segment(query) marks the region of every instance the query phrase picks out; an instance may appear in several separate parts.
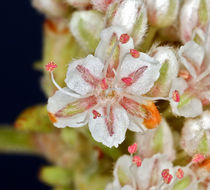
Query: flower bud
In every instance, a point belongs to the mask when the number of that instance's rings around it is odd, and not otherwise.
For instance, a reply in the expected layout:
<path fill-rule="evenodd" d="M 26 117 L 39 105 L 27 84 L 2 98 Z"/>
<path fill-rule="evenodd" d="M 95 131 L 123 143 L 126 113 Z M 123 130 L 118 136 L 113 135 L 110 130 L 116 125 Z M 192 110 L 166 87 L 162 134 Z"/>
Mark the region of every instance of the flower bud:
<path fill-rule="evenodd" d="M 63 17 L 67 14 L 69 9 L 67 5 L 63 2 L 65 1 L 49 0 L 33 0 L 32 3 L 33 7 L 40 11 L 42 13 L 46 14 L 47 17 L 52 17 L 54 18 Z"/>
<path fill-rule="evenodd" d="M 116 1 L 111 4 L 108 8 L 106 12 L 106 22 L 107 26 L 111 26 L 111 25 L 123 27 L 126 32 L 133 38 L 135 46 L 139 45 L 142 41 L 142 39 L 145 34 L 147 27 L 147 15 L 145 6 L 142 0 L 124 0 L 122 1 Z"/>
<path fill-rule="evenodd" d="M 67 3 L 76 8 L 79 8 L 80 9 L 88 7 L 90 5 L 90 1 L 92 0 L 66 0 Z"/>
<path fill-rule="evenodd" d="M 161 28 L 166 27 L 172 25 L 176 18 L 177 18 L 179 7 L 179 0 L 146 0 L 147 9 L 148 13 L 148 20 L 151 25 Z"/>
<path fill-rule="evenodd" d="M 138 134 L 136 136 L 136 140 L 139 147 L 141 147 L 139 151 L 139 155 L 143 158 L 148 158 L 152 156 L 157 153 L 164 153 L 168 160 L 173 160 L 175 157 L 175 152 L 173 143 L 173 139 L 172 134 L 168 125 L 164 119 L 163 118 L 159 126 L 155 129 L 147 131 L 144 135 Z M 146 144 L 147 146 L 144 145 Z"/>
<path fill-rule="evenodd" d="M 196 119 L 190 119 L 185 122 L 184 127 L 182 131 L 181 147 L 191 156 L 197 153 L 201 153 L 208 157 L 210 154 L 210 113 L 209 111 L 205 111 L 201 116 L 200 118 Z"/>
<path fill-rule="evenodd" d="M 172 48 L 168 47 L 158 47 L 151 51 L 150 55 L 155 59 L 161 63 L 160 75 L 158 79 L 155 83 L 153 87 L 148 94 L 149 95 L 155 97 L 161 96 L 162 97 L 167 97 L 169 93 L 173 79 L 177 77 L 179 68 L 179 65 L 174 52 L 175 52 Z"/>
<path fill-rule="evenodd" d="M 186 0 L 181 9 L 180 16 L 180 34 L 181 40 L 185 43 L 190 40 L 192 39 L 193 30 L 196 28 L 205 28 L 208 22 L 208 20 L 210 16 L 209 11 L 210 13 L 210 5 L 208 0 Z"/>
<path fill-rule="evenodd" d="M 97 46 L 100 39 L 100 34 L 104 26 L 103 15 L 96 11 L 90 10 L 92 11 L 78 11 L 73 13 L 71 21 L 69 26 L 72 33 L 78 42 L 84 50 L 88 53 L 94 53 L 95 49 Z"/>

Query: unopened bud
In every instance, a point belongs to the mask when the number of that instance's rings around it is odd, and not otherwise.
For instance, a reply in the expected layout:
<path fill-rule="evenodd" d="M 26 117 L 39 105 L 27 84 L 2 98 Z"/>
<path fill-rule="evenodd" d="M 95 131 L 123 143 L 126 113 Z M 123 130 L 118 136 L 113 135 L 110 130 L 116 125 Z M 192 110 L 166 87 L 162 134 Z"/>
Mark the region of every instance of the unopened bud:
<path fill-rule="evenodd" d="M 91 10 L 89 11 L 78 11 L 74 13 L 73 13 L 71 21 L 69 26 L 72 33 L 78 42 L 84 50 L 88 53 L 92 53 L 96 50 L 95 49 L 97 46 L 100 39 L 100 34 L 104 26 L 103 15 L 96 11 Z"/>
<path fill-rule="evenodd" d="M 177 17 L 179 8 L 179 0 L 147 0 L 146 2 L 147 6 L 148 16 L 149 23 L 154 26 L 161 28 L 169 26 L 173 24 Z"/>

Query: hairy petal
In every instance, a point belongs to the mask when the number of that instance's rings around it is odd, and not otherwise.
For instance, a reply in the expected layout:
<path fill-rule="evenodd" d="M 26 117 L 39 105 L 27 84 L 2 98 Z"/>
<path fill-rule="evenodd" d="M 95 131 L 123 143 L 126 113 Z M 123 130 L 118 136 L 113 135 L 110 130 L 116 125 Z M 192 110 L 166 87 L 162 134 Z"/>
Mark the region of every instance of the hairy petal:
<path fill-rule="evenodd" d="M 141 52 L 139 57 L 134 59 L 131 55 L 127 55 L 123 61 L 120 71 L 119 76 L 120 79 L 127 77 L 131 77 L 129 76 L 132 75 L 131 78 L 132 78 L 136 75 L 138 76 L 132 84 L 132 85 L 127 87 L 126 90 L 129 93 L 140 95 L 147 93 L 152 87 L 154 83 L 158 78 L 160 73 L 159 72 L 161 65 L 160 63 L 151 57 Z"/>
<path fill-rule="evenodd" d="M 115 146 L 116 147 L 123 142 L 125 138 L 125 134 L 129 124 L 129 120 L 126 111 L 119 107 L 115 106 L 110 110 L 109 116 L 105 110 L 108 108 L 103 108 L 101 107 L 95 110 L 100 113 L 102 116 L 95 119 L 91 116 L 90 115 L 89 128 L 91 133 L 93 137 L 96 141 L 101 142 L 105 145 L 109 147 Z"/>
<path fill-rule="evenodd" d="M 102 76 L 102 71 L 104 66 L 102 62 L 97 58 L 91 55 L 88 55 L 86 58 L 77 60 L 69 64 L 69 65 L 66 78 L 65 81 L 68 87 L 72 90 L 79 94 L 84 95 L 89 93 L 93 90 L 100 80 Z"/>
<path fill-rule="evenodd" d="M 179 51 L 179 56 L 181 60 L 181 61 L 188 70 L 193 77 L 196 78 L 197 74 L 200 70 L 201 65 L 203 62 L 204 56 L 204 52 L 205 54 L 203 47 L 198 45 L 198 44 L 192 41 L 189 42 L 188 42 L 183 46 L 182 46 Z"/>
<path fill-rule="evenodd" d="M 76 101 L 78 101 L 78 99 L 70 97 L 70 96 L 65 94 L 61 91 L 56 91 L 56 93 L 51 97 L 48 100 L 47 110 L 48 110 L 50 118 L 54 125 L 59 128 L 63 128 L 67 126 L 72 127 L 79 127 L 83 126 L 88 122 L 84 123 L 83 121 L 85 120 L 87 113 L 87 111 L 85 110 L 78 111 L 78 114 L 72 115 L 71 115 L 68 117 L 62 117 L 56 116 L 56 113 L 70 103 Z M 62 88 L 66 91 L 71 91 L 67 88 Z"/>

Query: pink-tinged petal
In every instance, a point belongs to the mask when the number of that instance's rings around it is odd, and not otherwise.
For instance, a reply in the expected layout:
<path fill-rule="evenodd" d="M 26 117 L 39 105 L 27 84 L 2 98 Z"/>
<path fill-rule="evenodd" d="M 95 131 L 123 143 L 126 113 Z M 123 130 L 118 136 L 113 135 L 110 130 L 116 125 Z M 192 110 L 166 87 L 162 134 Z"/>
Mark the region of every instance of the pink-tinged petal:
<path fill-rule="evenodd" d="M 99 59 L 91 55 L 88 55 L 86 58 L 77 60 L 69 64 L 67 75 L 65 81 L 68 87 L 72 90 L 79 94 L 84 95 L 90 93 L 100 81 L 102 76 L 102 72 L 104 65 Z"/>
<path fill-rule="evenodd" d="M 64 118 L 71 117 L 78 114 L 86 111 L 91 108 L 97 104 L 97 98 L 94 96 L 90 96 L 86 98 L 83 98 L 76 100 L 72 102 L 71 102 L 61 109 L 57 111 L 54 115 L 58 118 Z"/>
<path fill-rule="evenodd" d="M 137 102 L 132 99 L 125 97 L 123 97 L 119 102 L 119 103 L 127 112 L 133 116 L 140 118 L 146 118 L 148 113 L 146 109 L 145 110 L 141 104 Z"/>
<path fill-rule="evenodd" d="M 188 87 L 188 86 L 185 80 L 181 78 L 177 78 L 173 80 L 171 89 L 169 95 L 170 99 L 170 103 L 172 108 L 173 113 L 174 113 L 179 116 L 190 117 L 195 117 L 201 114 L 202 112 L 202 105 L 201 101 L 197 98 L 192 96 L 190 93 L 185 91 Z M 179 94 L 179 101 L 174 101 L 174 92 L 176 92 L 176 90 Z"/>
<path fill-rule="evenodd" d="M 57 117 L 56 114 L 58 111 L 62 109 L 67 105 L 72 102 L 78 101 L 78 99 L 77 99 L 65 94 L 61 91 L 56 91 L 56 92 L 53 96 L 48 99 L 48 103 L 47 108 L 49 115 L 50 120 L 52 121 L 55 126 L 59 128 L 63 128 L 67 126 L 72 127 L 81 127 L 88 123 L 85 120 L 87 116 L 87 111 L 82 112 L 75 115 L 73 115 L 70 117 Z M 67 88 L 62 88 L 66 91 L 71 91 Z"/>
<path fill-rule="evenodd" d="M 134 58 L 130 55 L 126 55 L 124 59 L 120 69 L 119 78 L 121 79 L 125 77 L 133 77 L 134 80 L 132 84 L 125 89 L 129 93 L 140 95 L 147 93 L 151 88 L 154 84 L 154 83 L 158 78 L 160 73 L 159 72 L 161 65 L 161 64 L 151 57 L 141 52 L 139 57 L 138 58 Z"/>
<path fill-rule="evenodd" d="M 116 26 L 112 26 L 112 27 L 107 28 L 101 32 L 101 40 L 97 47 L 95 52 L 95 56 L 99 57 L 102 61 L 102 62 L 106 63 L 110 56 L 110 47 L 113 47 L 113 43 L 114 44 L 119 51 L 119 62 L 121 62 L 121 61 L 125 55 L 125 54 L 129 53 L 130 49 L 133 49 L 134 47 L 132 38 L 130 38 L 128 42 L 123 44 L 119 42 L 120 38 L 121 35 L 127 33 L 121 28 Z M 117 44 L 115 45 L 115 44 L 118 40 L 118 46 Z"/>
<path fill-rule="evenodd" d="M 113 107 L 111 106 L 109 111 L 105 108 L 99 107 L 101 108 L 96 109 L 97 112 L 101 113 L 102 116 L 95 119 L 94 120 L 93 116 L 94 115 L 90 116 L 89 127 L 91 133 L 93 137 L 96 141 L 101 142 L 105 145 L 109 147 L 115 146 L 116 147 L 123 142 L 125 138 L 125 134 L 129 124 L 129 120 L 127 114 L 125 110 L 119 107 Z M 109 112 L 110 113 L 108 115 L 107 112 Z"/>
<path fill-rule="evenodd" d="M 191 42 L 187 42 L 184 46 L 182 46 L 179 51 L 179 56 L 183 65 L 186 67 L 192 76 L 192 77 L 196 78 L 198 72 L 200 72 L 200 68 L 204 58 L 204 52 L 205 54 L 203 47 L 198 45 L 198 44 L 192 41 L 189 41 Z"/>

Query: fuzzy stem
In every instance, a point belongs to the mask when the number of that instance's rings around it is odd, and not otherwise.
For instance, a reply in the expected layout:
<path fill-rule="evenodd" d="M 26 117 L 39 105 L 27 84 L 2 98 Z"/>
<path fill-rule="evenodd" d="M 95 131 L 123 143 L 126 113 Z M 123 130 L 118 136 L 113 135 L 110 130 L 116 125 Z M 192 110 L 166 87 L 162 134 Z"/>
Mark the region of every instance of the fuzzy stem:
<path fill-rule="evenodd" d="M 10 126 L 6 125 L 2 126 L 1 124 L 0 129 L 0 152 L 3 153 L 22 153 L 33 154 L 37 154 L 38 152 L 33 142 L 33 138 L 31 134 L 20 131 L 18 131 Z"/>

